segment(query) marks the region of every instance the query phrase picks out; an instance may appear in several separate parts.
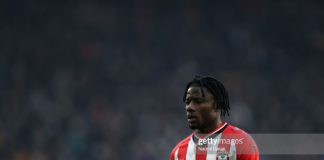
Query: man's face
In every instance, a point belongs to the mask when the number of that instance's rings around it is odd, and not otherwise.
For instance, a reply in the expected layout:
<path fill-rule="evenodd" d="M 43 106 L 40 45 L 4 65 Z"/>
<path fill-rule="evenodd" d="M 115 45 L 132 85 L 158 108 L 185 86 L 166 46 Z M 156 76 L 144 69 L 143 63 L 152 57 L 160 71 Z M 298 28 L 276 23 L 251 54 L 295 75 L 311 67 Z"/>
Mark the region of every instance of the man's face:
<path fill-rule="evenodd" d="M 192 129 L 197 129 L 201 131 L 205 130 L 205 129 L 214 124 L 218 117 L 218 112 L 217 107 L 212 94 L 207 90 L 203 87 L 204 95 L 205 96 L 202 96 L 201 89 L 201 87 L 193 86 L 188 88 L 185 101 L 187 115 L 189 126 Z"/>

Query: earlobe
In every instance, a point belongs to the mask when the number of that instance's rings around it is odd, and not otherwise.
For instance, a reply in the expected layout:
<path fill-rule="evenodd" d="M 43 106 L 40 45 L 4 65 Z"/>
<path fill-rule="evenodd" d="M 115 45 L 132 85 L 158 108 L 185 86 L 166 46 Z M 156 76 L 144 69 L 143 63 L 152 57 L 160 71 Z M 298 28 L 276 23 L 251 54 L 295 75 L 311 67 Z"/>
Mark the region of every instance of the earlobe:
<path fill-rule="evenodd" d="M 213 106 L 213 108 L 215 112 L 219 112 L 219 109 L 216 103 L 214 103 Z"/>

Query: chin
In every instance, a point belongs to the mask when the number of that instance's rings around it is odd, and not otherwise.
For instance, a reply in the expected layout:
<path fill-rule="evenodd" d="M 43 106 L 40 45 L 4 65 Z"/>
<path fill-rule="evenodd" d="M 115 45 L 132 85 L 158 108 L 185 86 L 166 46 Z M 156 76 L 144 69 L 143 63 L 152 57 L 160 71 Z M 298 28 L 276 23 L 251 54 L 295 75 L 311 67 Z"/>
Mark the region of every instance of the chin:
<path fill-rule="evenodd" d="M 197 125 L 193 124 L 189 124 L 189 128 L 193 130 L 198 129 L 200 127 Z"/>

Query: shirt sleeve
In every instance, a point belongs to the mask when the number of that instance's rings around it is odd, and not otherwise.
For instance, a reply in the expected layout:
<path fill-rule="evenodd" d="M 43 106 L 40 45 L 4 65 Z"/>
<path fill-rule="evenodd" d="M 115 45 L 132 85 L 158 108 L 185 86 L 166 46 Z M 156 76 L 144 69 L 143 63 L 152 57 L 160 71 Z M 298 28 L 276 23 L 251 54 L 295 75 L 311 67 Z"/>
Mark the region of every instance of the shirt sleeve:
<path fill-rule="evenodd" d="M 176 151 L 178 148 L 179 144 L 175 146 L 171 152 L 169 160 L 175 160 L 175 155 Z"/>
<path fill-rule="evenodd" d="M 174 160 L 175 153 L 173 148 L 173 151 L 171 152 L 169 160 Z"/>
<path fill-rule="evenodd" d="M 247 135 L 242 141 L 243 143 L 239 145 L 237 157 L 238 160 L 259 160 L 259 152 L 257 144 L 255 142 L 251 136 Z"/>

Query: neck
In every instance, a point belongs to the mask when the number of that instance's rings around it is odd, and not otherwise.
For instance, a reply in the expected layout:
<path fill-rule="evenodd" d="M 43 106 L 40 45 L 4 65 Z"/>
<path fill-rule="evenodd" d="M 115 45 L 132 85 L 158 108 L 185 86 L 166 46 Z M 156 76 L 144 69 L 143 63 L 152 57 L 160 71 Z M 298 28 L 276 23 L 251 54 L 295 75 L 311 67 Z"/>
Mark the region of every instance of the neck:
<path fill-rule="evenodd" d="M 197 129 L 197 132 L 195 133 L 200 134 L 206 134 L 210 133 L 220 126 L 222 123 L 221 119 L 219 118 L 221 117 L 217 118 L 214 122 L 207 126 L 201 129 Z"/>

